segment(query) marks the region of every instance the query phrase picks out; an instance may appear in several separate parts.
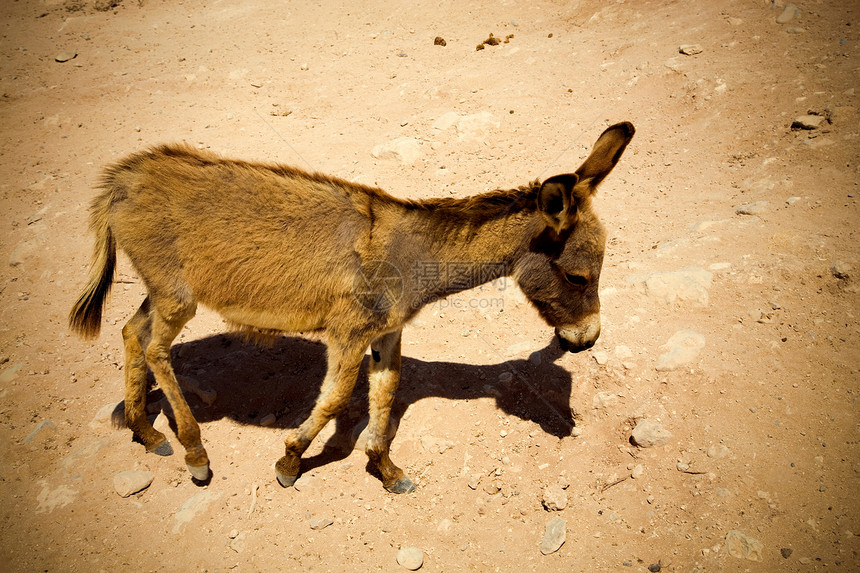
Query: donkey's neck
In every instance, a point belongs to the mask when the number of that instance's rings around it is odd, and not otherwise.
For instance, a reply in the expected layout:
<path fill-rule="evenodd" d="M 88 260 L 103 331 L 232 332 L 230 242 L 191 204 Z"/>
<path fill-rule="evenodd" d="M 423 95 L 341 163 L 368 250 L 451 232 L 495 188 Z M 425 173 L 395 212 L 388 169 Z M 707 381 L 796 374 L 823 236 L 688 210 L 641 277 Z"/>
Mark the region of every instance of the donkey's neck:
<path fill-rule="evenodd" d="M 516 190 L 491 192 L 464 199 L 440 199 L 410 203 L 399 227 L 406 232 L 411 248 L 409 273 L 413 288 L 429 299 L 444 296 L 469 289 L 512 273 L 517 260 L 527 251 L 531 237 L 536 233 L 542 217 L 536 210 L 537 185 L 531 185 Z"/>

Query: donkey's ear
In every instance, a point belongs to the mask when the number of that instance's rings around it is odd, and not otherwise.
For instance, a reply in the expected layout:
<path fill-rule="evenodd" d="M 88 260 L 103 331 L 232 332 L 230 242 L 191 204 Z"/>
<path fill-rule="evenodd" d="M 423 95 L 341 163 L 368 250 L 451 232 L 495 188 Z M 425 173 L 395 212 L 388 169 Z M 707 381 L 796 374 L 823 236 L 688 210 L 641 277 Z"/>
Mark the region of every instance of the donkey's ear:
<path fill-rule="evenodd" d="M 611 126 L 604 131 L 598 139 L 591 153 L 582 165 L 577 169 L 576 173 L 579 177 L 580 187 L 585 186 L 589 193 L 593 194 L 597 187 L 615 166 L 635 133 L 634 126 L 628 122 L 623 122 Z"/>
<path fill-rule="evenodd" d="M 565 174 L 552 177 L 543 182 L 540 188 L 538 196 L 538 207 L 548 225 L 558 233 L 567 227 L 572 226 L 576 218 L 576 204 L 572 197 L 572 192 L 579 179 L 576 174 Z"/>

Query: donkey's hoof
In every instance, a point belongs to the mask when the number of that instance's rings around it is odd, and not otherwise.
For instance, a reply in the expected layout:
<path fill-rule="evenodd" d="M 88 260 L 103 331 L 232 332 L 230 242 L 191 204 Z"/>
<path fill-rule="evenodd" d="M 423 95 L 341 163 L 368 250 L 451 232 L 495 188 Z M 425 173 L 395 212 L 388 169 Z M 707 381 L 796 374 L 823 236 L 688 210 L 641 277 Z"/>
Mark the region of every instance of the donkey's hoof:
<path fill-rule="evenodd" d="M 200 465 L 195 465 L 187 464 L 188 469 L 191 474 L 193 479 L 199 482 L 207 483 L 210 480 L 211 476 L 210 468 L 208 463 Z"/>
<path fill-rule="evenodd" d="M 413 482 L 409 478 L 404 476 L 396 481 L 392 484 L 384 486 L 386 490 L 392 493 L 399 494 L 407 493 L 411 493 L 415 490 L 415 486 Z"/>
<path fill-rule="evenodd" d="M 276 474 L 277 480 L 280 485 L 285 488 L 292 487 L 298 479 L 298 475 L 290 476 L 276 470 Z"/>
<path fill-rule="evenodd" d="M 165 440 L 157 446 L 147 451 L 156 454 L 160 456 L 168 456 L 173 455 L 174 451 L 169 441 Z"/>

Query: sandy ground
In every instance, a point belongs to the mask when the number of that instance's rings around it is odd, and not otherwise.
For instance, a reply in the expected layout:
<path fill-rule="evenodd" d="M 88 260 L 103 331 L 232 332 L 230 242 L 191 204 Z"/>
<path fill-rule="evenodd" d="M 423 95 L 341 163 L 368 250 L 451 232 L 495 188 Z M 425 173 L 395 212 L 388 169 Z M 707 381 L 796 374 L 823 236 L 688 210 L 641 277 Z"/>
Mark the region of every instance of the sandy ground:
<path fill-rule="evenodd" d="M 782 1 L 653 2 L 362 2 L 345 9 L 332 2 L 195 1 L 21 1 L 2 2 L 0 213 L 0 559 L 3 571 L 404 571 L 395 558 L 401 547 L 418 547 L 425 571 L 856 571 L 860 566 L 858 419 L 858 109 L 857 4 L 850 1 L 802 1 L 790 22 L 778 23 Z M 92 240 L 86 228 L 87 208 L 102 166 L 150 144 L 181 141 L 239 158 L 287 163 L 381 187 L 401 197 L 465 196 L 575 169 L 605 126 L 625 119 L 635 123 L 638 133 L 596 201 L 609 235 L 601 285 L 603 333 L 593 350 L 562 356 L 546 325 L 510 281 L 428 306 L 404 332 L 404 378 L 398 398 L 392 456 L 419 484 L 412 495 L 388 495 L 352 443 L 366 408 L 366 382 L 360 382 L 350 409 L 309 450 L 300 489 L 281 489 L 274 480 L 273 463 L 282 454 L 282 434 L 308 414 L 324 371 L 324 344 L 287 336 L 262 349 L 225 334 L 222 319 L 204 310 L 185 328 L 175 348 L 176 370 L 218 395 L 190 394 L 215 475 L 206 488 L 193 484 L 180 455 L 157 457 L 110 424 L 110 413 L 122 398 L 122 326 L 142 299 L 143 287 L 123 258 L 100 340 L 89 344 L 68 333 L 65 316 L 87 277 Z M 672 434 L 666 444 L 642 449 L 629 443 L 633 427 L 645 418 Z M 129 469 L 152 472 L 150 487 L 125 499 L 115 491 L 114 476 Z M 556 516 L 566 523 L 566 542 L 547 556 L 539 550 L 547 522 Z M 371 154 L 375 146 L 411 138 L 401 155 Z M 793 119 L 813 111 L 816 130 L 791 130 Z M 545 509 L 545 495 L 562 503 L 564 510 Z M 508 42 L 475 48 L 491 34 Z M 173 437 L 163 412 L 155 425 Z"/>

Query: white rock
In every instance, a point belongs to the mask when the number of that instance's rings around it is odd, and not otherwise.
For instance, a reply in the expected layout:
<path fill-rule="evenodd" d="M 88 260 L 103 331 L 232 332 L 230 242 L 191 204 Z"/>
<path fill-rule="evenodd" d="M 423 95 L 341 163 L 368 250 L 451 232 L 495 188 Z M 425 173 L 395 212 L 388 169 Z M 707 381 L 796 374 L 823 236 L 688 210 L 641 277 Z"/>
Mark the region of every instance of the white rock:
<path fill-rule="evenodd" d="M 738 530 L 730 530 L 726 536 L 726 546 L 730 554 L 735 557 L 746 559 L 753 561 L 761 561 L 763 546 L 760 541 L 744 534 Z"/>
<path fill-rule="evenodd" d="M 664 445 L 672 438 L 672 434 L 662 426 L 659 422 L 649 420 L 643 418 L 638 422 L 631 435 L 633 441 L 636 446 L 643 448 L 655 447 Z"/>
<path fill-rule="evenodd" d="M 154 478 L 154 474 L 149 471 L 143 471 L 129 470 L 117 473 L 113 479 L 115 491 L 123 498 L 127 497 L 145 489 L 151 484 Z"/>
<path fill-rule="evenodd" d="M 676 271 L 659 272 L 629 275 L 625 280 L 628 284 L 642 286 L 646 295 L 669 305 L 678 302 L 690 302 L 697 306 L 706 307 L 709 302 L 708 290 L 711 286 L 713 273 L 696 266 L 689 266 Z"/>
<path fill-rule="evenodd" d="M 612 392 L 598 392 L 593 399 L 593 408 L 598 409 L 603 409 L 611 407 L 617 404 L 618 400 L 617 394 Z"/>
<path fill-rule="evenodd" d="M 688 330 L 682 330 L 675 333 L 662 348 L 668 351 L 658 357 L 655 367 L 657 371 L 671 371 L 679 368 L 694 361 L 705 346 L 705 337 L 698 333 Z"/>
<path fill-rule="evenodd" d="M 416 161 L 421 155 L 420 144 L 417 139 L 406 137 L 401 137 L 388 142 L 377 145 L 371 149 L 371 155 L 376 158 L 387 160 L 394 160 L 406 165 L 410 165 Z"/>
<path fill-rule="evenodd" d="M 707 452 L 707 456 L 714 459 L 721 459 L 726 457 L 730 453 L 729 448 L 724 445 L 720 444 L 713 444 L 708 448 Z"/>
<path fill-rule="evenodd" d="M 697 44 L 684 44 L 679 47 L 679 53 L 686 55 L 695 55 L 699 54 L 703 52 L 703 50 L 701 46 Z"/>
<path fill-rule="evenodd" d="M 545 533 L 540 548 L 542 554 L 547 555 L 556 552 L 564 543 L 566 539 L 566 522 L 563 518 L 556 516 L 549 520 L 545 526 Z"/>
<path fill-rule="evenodd" d="M 780 24 L 785 24 L 789 22 L 795 18 L 800 12 L 798 8 L 794 4 L 788 3 L 778 17 L 776 18 L 776 22 Z"/>
<path fill-rule="evenodd" d="M 398 564 L 409 570 L 413 571 L 419 569 L 423 564 L 424 558 L 422 550 L 416 547 L 403 547 L 397 552 L 396 559 Z"/>
<path fill-rule="evenodd" d="M 554 484 L 545 488 L 543 492 L 542 503 L 545 508 L 550 511 L 560 511 L 566 508 L 568 501 L 567 495 L 566 493 L 560 484 Z"/>
<path fill-rule="evenodd" d="M 310 528 L 313 530 L 321 530 L 333 524 L 333 519 L 326 517 L 316 518 L 310 521 Z"/>

